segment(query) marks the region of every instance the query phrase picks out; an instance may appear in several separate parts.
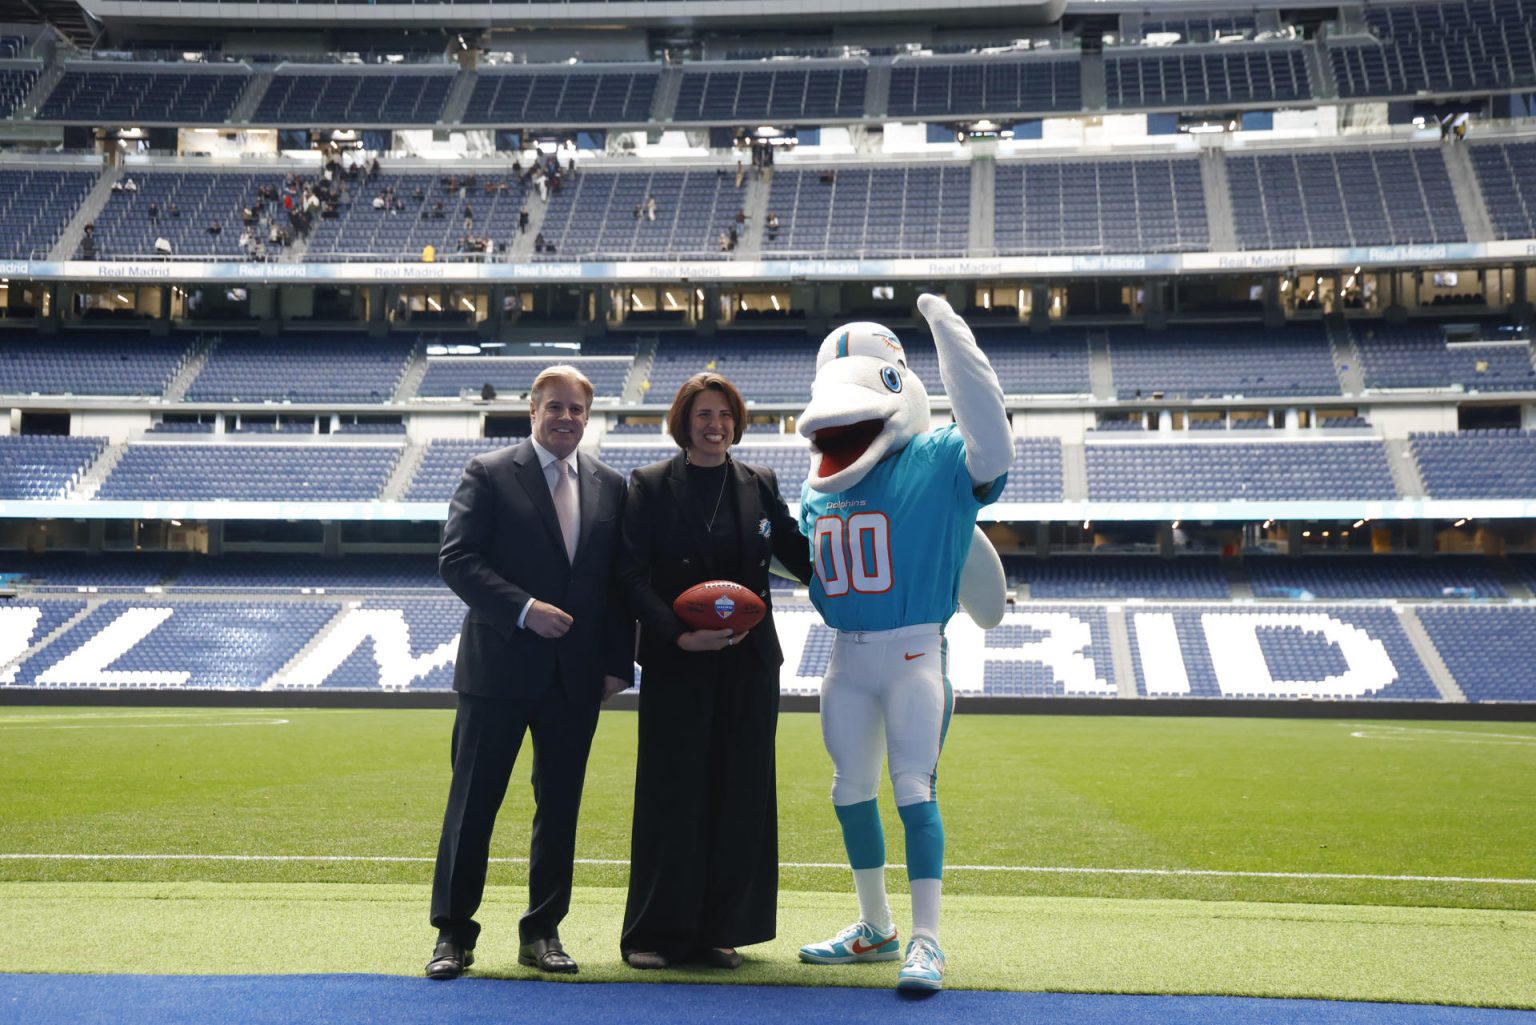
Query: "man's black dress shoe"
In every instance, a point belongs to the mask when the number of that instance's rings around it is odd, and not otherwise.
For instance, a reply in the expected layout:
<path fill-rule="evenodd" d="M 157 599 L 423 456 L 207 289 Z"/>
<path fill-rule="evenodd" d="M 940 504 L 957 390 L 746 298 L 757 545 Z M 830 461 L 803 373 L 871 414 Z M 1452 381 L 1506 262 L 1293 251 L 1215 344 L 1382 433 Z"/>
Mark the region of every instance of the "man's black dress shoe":
<path fill-rule="evenodd" d="M 541 939 L 522 944 L 519 950 L 518 960 L 520 965 L 536 968 L 542 972 L 568 974 L 578 972 L 578 964 L 563 950 L 559 938 Z"/>
<path fill-rule="evenodd" d="M 442 940 L 437 943 L 432 959 L 426 965 L 426 974 L 428 978 L 439 980 L 455 979 L 474 963 L 473 950 L 449 940 Z"/>
<path fill-rule="evenodd" d="M 718 948 L 707 948 L 700 952 L 698 960 L 708 966 L 735 970 L 743 965 L 744 959 L 737 951 Z"/>

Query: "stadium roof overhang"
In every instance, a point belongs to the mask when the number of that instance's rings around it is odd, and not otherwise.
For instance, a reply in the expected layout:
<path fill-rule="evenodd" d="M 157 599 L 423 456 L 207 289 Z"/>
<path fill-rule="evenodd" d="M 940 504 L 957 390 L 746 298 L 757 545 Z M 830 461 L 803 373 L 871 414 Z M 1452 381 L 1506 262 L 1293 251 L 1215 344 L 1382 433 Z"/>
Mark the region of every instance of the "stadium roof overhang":
<path fill-rule="evenodd" d="M 230 284 L 458 284 L 475 285 L 692 282 L 727 282 L 911 280 L 999 280 L 1140 275 L 1163 276 L 1259 273 L 1358 267 L 1403 269 L 1523 263 L 1536 259 L 1536 239 L 1467 243 L 1400 244 L 1352 247 L 1212 252 L 1038 256 L 971 258 L 940 257 L 909 259 L 827 258 L 694 262 L 638 259 L 625 262 L 530 262 L 258 263 L 187 260 L 105 261 L 0 260 L 0 276 L 23 279 L 144 284 L 208 282 Z"/>
<path fill-rule="evenodd" d="M 871 25 L 904 22 L 952 25 L 1045 25 L 1059 20 L 1067 0 L 969 0 L 951 6 L 931 0 L 774 0 L 770 4 L 733 0 L 627 0 L 547 2 L 540 0 L 490 3 L 436 2 L 374 4 L 364 1 L 320 3 L 197 2 L 172 0 L 82 0 L 81 6 L 104 23 L 249 25 L 296 27 L 302 25 L 379 26 L 612 28 L 675 27 L 787 28 L 808 25 Z"/>
<path fill-rule="evenodd" d="M 1363 517 L 1376 520 L 1536 519 L 1536 500 L 1496 499 L 1407 499 L 1392 501 L 1331 500 L 1283 501 L 1124 502 L 1076 501 L 1045 503 L 995 503 L 978 514 L 981 522 L 1148 522 L 1181 520 L 1234 522 L 1289 521 L 1345 521 Z M 132 519 L 204 521 L 255 520 L 340 521 L 443 521 L 448 517 L 449 502 L 361 502 L 184 500 L 120 501 L 0 500 L 0 519 Z"/>

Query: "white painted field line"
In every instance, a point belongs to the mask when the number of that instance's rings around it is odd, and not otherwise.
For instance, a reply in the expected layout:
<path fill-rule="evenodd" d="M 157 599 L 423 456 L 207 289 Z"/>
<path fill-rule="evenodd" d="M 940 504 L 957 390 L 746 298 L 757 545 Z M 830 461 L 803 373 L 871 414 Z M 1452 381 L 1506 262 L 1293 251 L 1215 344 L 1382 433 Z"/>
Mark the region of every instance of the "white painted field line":
<path fill-rule="evenodd" d="M 945 871 L 961 871 L 1035 874 L 1242 878 L 1448 883 L 1521 886 L 1536 885 L 1536 878 L 1518 878 L 1247 871 L 1225 870 L 1049 866 L 945 865 Z M 433 863 L 435 858 L 420 856 L 277 855 L 232 854 L 26 853 L 0 853 L 0 861 L 171 861 L 226 862 L 413 864 Z M 846 863 L 811 863 L 785 862 L 780 867 L 788 869 L 847 869 Z M 626 867 L 630 863 L 623 859 L 576 859 L 576 865 Z M 489 862 L 505 864 L 526 864 L 527 858 L 492 857 Z M 892 870 L 905 869 L 903 864 L 892 863 L 885 866 Z"/>

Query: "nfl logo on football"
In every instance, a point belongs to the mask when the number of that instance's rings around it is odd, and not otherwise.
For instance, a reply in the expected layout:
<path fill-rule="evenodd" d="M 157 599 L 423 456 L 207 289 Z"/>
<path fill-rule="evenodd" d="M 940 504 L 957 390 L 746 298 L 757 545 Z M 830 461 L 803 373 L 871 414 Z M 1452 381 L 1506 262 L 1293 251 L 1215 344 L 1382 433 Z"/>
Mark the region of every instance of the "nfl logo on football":
<path fill-rule="evenodd" d="M 726 595 L 721 595 L 714 601 L 714 608 L 717 615 L 723 620 L 727 619 L 734 613 L 736 606 L 734 600 L 730 597 Z"/>

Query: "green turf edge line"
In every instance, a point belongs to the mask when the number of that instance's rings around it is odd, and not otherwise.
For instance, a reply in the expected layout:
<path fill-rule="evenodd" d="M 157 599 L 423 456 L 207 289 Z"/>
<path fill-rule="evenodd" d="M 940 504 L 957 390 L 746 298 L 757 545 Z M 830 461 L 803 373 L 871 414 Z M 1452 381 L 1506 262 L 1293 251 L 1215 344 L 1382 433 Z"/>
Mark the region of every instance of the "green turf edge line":
<path fill-rule="evenodd" d="M 1224 995 L 1427 1003 L 1536 1009 L 1536 912 L 1440 908 L 967 895 L 946 897 L 943 930 L 950 988 L 1031 991 Z M 417 974 L 431 950 L 426 887 L 392 884 L 0 883 L 0 930 L 28 939 L 11 947 L 0 966 L 6 972 L 191 974 L 337 973 Z M 895 964 L 825 967 L 798 964 L 796 946 L 837 930 L 855 914 L 851 893 L 781 892 L 778 940 L 746 949 L 747 965 L 733 974 L 699 968 L 637 974 L 620 963 L 617 942 L 625 895 L 621 888 L 579 888 L 561 935 L 583 967 L 575 982 L 677 981 L 882 987 L 894 985 Z M 533 973 L 516 966 L 516 923 L 526 898 L 519 887 L 491 887 L 481 917 L 484 927 L 474 972 L 491 977 L 527 977 Z M 894 908 L 903 930 L 908 908 L 898 896 Z"/>

